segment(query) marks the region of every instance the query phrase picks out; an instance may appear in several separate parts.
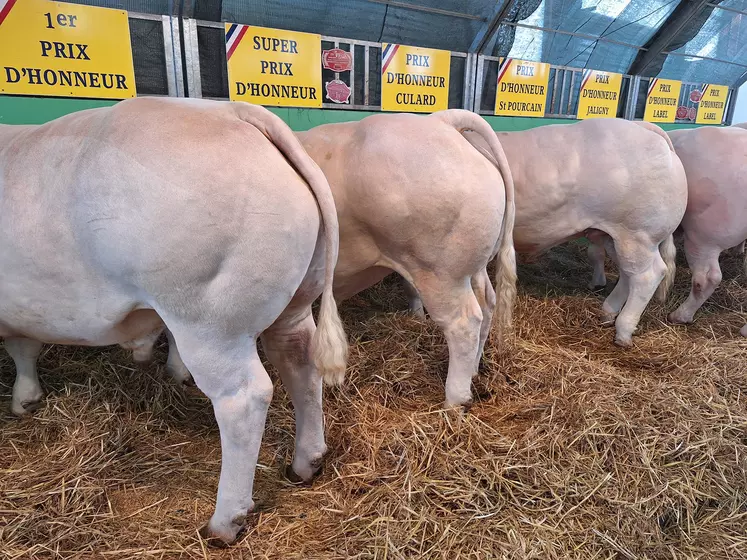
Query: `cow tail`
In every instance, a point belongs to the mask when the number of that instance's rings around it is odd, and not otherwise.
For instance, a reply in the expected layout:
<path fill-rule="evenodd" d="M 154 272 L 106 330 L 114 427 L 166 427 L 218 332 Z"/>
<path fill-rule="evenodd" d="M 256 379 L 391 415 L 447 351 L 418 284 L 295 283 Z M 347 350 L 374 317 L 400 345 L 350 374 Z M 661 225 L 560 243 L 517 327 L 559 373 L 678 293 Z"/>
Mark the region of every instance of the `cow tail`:
<path fill-rule="evenodd" d="M 659 246 L 659 250 L 662 258 L 666 266 L 665 274 L 658 287 L 655 294 L 656 299 L 661 303 L 665 303 L 667 298 L 668 293 L 674 282 L 676 273 L 676 247 L 671 233 Z"/>
<path fill-rule="evenodd" d="M 517 272 L 513 236 L 515 216 L 514 183 L 505 153 L 494 131 L 483 118 L 473 112 L 459 109 L 452 109 L 432 114 L 436 117 L 457 129 L 461 133 L 469 129 L 483 137 L 490 149 L 496 165 L 503 179 L 505 196 L 505 210 L 502 226 L 495 276 L 497 300 L 496 324 L 498 339 L 501 343 L 511 331 L 516 292 Z"/>
<path fill-rule="evenodd" d="M 647 121 L 630 121 L 650 131 L 655 133 L 664 138 L 668 145 L 671 152 L 675 154 L 675 150 L 671 140 L 667 133 L 660 127 L 654 124 Z"/>
<path fill-rule="evenodd" d="M 339 225 L 333 196 L 325 175 L 304 149 L 289 127 L 278 117 L 263 107 L 246 103 L 236 103 L 237 114 L 244 121 L 254 126 L 270 140 L 296 169 L 307 183 L 316 199 L 320 211 L 325 243 L 325 276 L 317 327 L 311 342 L 311 357 L 318 370 L 328 384 L 339 384 L 343 382 L 348 352 L 347 339 L 338 312 L 337 306 L 333 294 L 333 277 L 339 250 Z"/>

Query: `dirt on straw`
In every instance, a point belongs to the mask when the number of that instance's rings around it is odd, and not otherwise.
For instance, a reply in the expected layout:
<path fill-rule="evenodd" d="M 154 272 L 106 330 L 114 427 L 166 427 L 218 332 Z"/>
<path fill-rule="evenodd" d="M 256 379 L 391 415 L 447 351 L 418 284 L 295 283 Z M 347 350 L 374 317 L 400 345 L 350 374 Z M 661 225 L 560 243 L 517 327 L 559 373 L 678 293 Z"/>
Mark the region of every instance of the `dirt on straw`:
<path fill-rule="evenodd" d="M 581 244 L 572 244 L 520 268 L 520 295 L 516 311 L 516 338 L 504 352 L 489 346 L 475 392 L 481 395 L 466 417 L 441 410 L 448 355 L 443 336 L 433 324 L 402 314 L 407 305 L 396 279 L 390 279 L 342 305 L 342 312 L 352 345 L 345 387 L 325 390 L 326 430 L 330 452 L 323 475 L 310 487 L 293 487 L 280 473 L 292 456 L 294 420 L 288 397 L 279 382 L 269 415 L 254 487 L 257 509 L 241 542 L 229 549 L 209 548 L 196 533 L 212 512 L 220 465 L 219 437 L 209 401 L 195 389 L 184 393 L 164 375 L 165 343 L 160 343 L 156 364 L 138 370 L 125 350 L 48 346 L 40 360 L 41 381 L 49 396 L 32 418 L 16 419 L 8 413 L 14 367 L 5 353 L 0 358 L 3 407 L 0 417 L 0 558 L 321 558 L 692 559 L 747 559 L 747 342 L 737 334 L 744 321 L 745 284 L 740 257 L 724 256 L 724 282 L 690 327 L 668 326 L 665 308 L 651 303 L 643 318 L 632 350 L 612 346 L 613 330 L 600 328 L 597 316 L 602 297 L 585 289 L 590 273 Z M 682 267 L 667 308 L 671 310 L 689 291 L 689 271 Z"/>

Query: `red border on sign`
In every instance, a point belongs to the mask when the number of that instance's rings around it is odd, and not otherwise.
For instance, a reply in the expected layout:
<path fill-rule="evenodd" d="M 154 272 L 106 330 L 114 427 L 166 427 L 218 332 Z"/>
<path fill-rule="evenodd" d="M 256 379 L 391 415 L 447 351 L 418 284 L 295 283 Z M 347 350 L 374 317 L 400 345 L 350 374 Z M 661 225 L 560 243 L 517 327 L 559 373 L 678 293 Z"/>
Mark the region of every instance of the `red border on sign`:
<path fill-rule="evenodd" d="M 507 58 L 505 62 L 503 67 L 500 70 L 500 71 L 499 75 L 497 79 L 497 83 L 500 83 L 509 67 L 513 59 L 511 58 Z"/>
<path fill-rule="evenodd" d="M 16 2 L 18 0 L 8 0 L 4 7 L 0 11 L 0 25 L 2 24 L 5 19 Z"/>
<path fill-rule="evenodd" d="M 239 44 L 242 40 L 248 29 L 248 26 L 244 25 L 240 31 L 236 39 L 232 45 L 226 56 L 227 60 L 229 60 Z"/>

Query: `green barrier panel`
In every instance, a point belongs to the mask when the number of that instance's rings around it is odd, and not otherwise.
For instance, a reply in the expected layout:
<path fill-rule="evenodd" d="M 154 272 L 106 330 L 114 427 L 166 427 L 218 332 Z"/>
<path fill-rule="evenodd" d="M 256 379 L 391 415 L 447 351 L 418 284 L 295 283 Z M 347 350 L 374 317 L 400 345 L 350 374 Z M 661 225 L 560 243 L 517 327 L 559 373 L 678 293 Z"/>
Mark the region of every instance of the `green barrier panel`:
<path fill-rule="evenodd" d="M 113 105 L 116 101 L 67 98 L 42 98 L 11 96 L 0 96 L 0 124 L 41 124 L 66 114 L 86 109 Z M 270 108 L 272 112 L 279 116 L 295 131 L 304 131 L 322 124 L 356 121 L 379 112 L 324 109 Z M 519 131 L 550 124 L 569 124 L 577 121 L 574 119 L 561 119 L 518 117 L 503 117 L 485 116 L 486 120 L 495 131 Z M 702 126 L 694 124 L 661 124 L 664 130 Z"/>

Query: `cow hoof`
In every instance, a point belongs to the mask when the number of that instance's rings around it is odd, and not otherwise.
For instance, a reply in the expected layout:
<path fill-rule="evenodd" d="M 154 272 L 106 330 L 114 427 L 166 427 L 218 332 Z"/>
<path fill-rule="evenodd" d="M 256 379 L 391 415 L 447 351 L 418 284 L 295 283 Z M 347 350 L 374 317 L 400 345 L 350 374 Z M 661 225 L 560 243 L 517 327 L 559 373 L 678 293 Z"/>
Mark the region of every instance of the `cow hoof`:
<path fill-rule="evenodd" d="M 196 387 L 196 384 L 190 374 L 188 378 L 182 380 L 181 383 L 182 387 L 187 388 L 192 388 Z"/>
<path fill-rule="evenodd" d="M 306 478 L 300 475 L 293 469 L 292 464 L 287 464 L 285 467 L 284 473 L 287 480 L 296 485 L 309 486 L 323 473 L 325 460 L 327 455 L 327 450 L 323 454 L 310 461 L 311 474 Z"/>
<path fill-rule="evenodd" d="M 305 479 L 296 473 L 291 464 L 285 465 L 285 478 L 290 482 L 295 485 L 300 486 L 311 486 L 314 481 L 322 474 L 324 469 L 322 465 L 317 468 L 313 473 L 309 479 Z"/>
<path fill-rule="evenodd" d="M 474 402 L 471 396 L 466 402 L 457 404 L 446 401 L 442 406 L 447 410 L 456 412 L 463 416 L 469 413 L 472 407 Z"/>
<path fill-rule="evenodd" d="M 39 396 L 38 400 L 29 400 L 23 401 L 19 403 L 13 403 L 11 406 L 11 412 L 15 415 L 21 417 L 30 415 L 44 405 L 43 396 Z"/>
<path fill-rule="evenodd" d="M 420 307 L 416 308 L 411 308 L 409 311 L 411 315 L 412 316 L 419 319 L 425 319 L 426 317 L 425 312 L 423 307 Z"/>
<path fill-rule="evenodd" d="M 632 338 L 630 337 L 622 337 L 618 335 L 619 336 L 616 336 L 614 341 L 615 345 L 616 345 L 623 348 L 632 348 L 633 346 Z"/>
<path fill-rule="evenodd" d="M 740 335 L 744 337 L 747 337 L 747 324 L 743 326 L 740 331 Z"/>
<path fill-rule="evenodd" d="M 616 315 L 608 314 L 603 314 L 600 318 L 600 326 L 607 328 L 615 326 Z"/>
<path fill-rule="evenodd" d="M 236 542 L 238 538 L 246 529 L 246 515 L 236 515 L 227 526 L 218 526 L 213 524 L 212 520 L 207 524 L 200 528 L 198 532 L 200 536 L 209 546 L 217 548 L 225 548 Z"/>
<path fill-rule="evenodd" d="M 676 312 L 672 312 L 668 317 L 669 322 L 675 324 L 688 324 L 692 323 L 692 318 L 683 317 L 679 316 Z"/>

